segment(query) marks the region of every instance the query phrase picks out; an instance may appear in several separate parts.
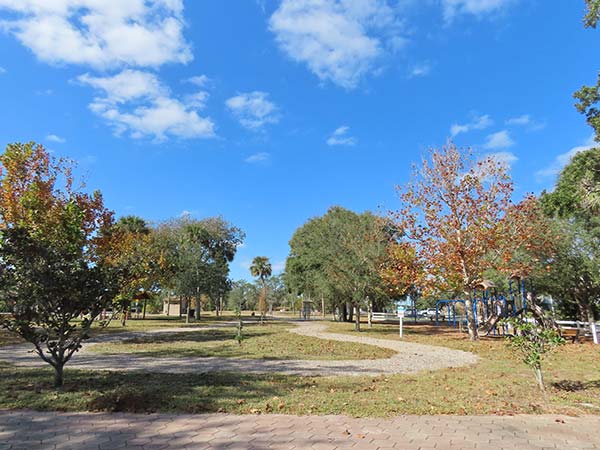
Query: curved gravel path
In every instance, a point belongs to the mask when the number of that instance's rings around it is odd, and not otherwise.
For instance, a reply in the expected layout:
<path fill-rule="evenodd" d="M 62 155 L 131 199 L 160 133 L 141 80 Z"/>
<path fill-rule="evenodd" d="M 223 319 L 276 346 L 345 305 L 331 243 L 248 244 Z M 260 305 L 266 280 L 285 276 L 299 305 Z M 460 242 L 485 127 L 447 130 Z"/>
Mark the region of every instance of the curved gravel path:
<path fill-rule="evenodd" d="M 67 365 L 67 367 L 91 370 L 138 370 L 164 373 L 241 372 L 264 373 L 279 373 L 308 376 L 371 376 L 383 374 L 414 374 L 422 371 L 464 366 L 476 363 L 479 358 L 472 353 L 441 347 L 413 343 L 326 332 L 324 324 L 312 322 L 298 322 L 291 332 L 318 338 L 373 345 L 394 350 L 396 354 L 390 358 L 369 360 L 271 360 L 211 357 L 197 358 L 163 358 L 136 356 L 129 354 L 105 355 L 91 353 L 86 349 L 96 343 L 120 340 L 156 333 L 171 333 L 207 330 L 215 327 L 164 329 L 141 332 L 130 332 L 101 336 L 88 343 Z M 28 345 L 23 345 L 0 347 L 0 360 L 22 367 L 36 367 L 45 365 L 37 355 L 31 352 Z"/>

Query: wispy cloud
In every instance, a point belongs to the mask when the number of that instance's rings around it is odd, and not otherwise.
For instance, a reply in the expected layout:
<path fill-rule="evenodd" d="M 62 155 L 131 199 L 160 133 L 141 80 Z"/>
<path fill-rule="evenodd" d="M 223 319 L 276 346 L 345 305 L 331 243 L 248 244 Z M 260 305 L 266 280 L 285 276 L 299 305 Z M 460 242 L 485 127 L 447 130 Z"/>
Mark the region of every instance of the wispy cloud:
<path fill-rule="evenodd" d="M 0 75 L 7 73 L 7 71 L 4 67 L 0 66 Z"/>
<path fill-rule="evenodd" d="M 350 127 L 344 125 L 337 128 L 329 137 L 326 142 L 328 146 L 355 146 L 357 141 L 355 137 L 349 135 Z"/>
<path fill-rule="evenodd" d="M 556 177 L 575 155 L 579 153 L 599 146 L 599 144 L 594 141 L 594 136 L 592 135 L 581 145 L 572 148 L 566 152 L 558 155 L 548 166 L 536 172 L 536 177 L 538 181 L 542 181 L 547 178 Z"/>
<path fill-rule="evenodd" d="M 511 126 L 520 126 L 525 127 L 531 130 L 539 130 L 545 127 L 545 125 L 543 122 L 539 122 L 535 120 L 528 114 L 523 114 L 523 115 L 512 117 L 505 121 L 506 125 Z"/>
<path fill-rule="evenodd" d="M 279 115 L 277 106 L 269 100 L 269 93 L 258 91 L 239 94 L 226 100 L 226 105 L 229 110 L 238 120 L 242 126 L 250 130 L 255 131 L 261 130 L 265 125 L 279 122 Z"/>
<path fill-rule="evenodd" d="M 200 116 L 196 111 L 205 97 L 187 98 L 187 102 L 173 97 L 170 92 L 153 73 L 128 69 L 113 76 L 97 77 L 86 74 L 78 77 L 78 81 L 96 89 L 103 95 L 97 96 L 90 105 L 90 110 L 104 119 L 113 126 L 117 134 L 129 133 L 132 138 L 139 138 L 148 136 L 158 140 L 164 140 L 168 135 L 180 138 L 206 138 L 215 136 L 215 126 L 210 118 Z"/>
<path fill-rule="evenodd" d="M 247 163 L 254 164 L 268 161 L 270 158 L 270 154 L 266 152 L 260 152 L 249 156 L 243 160 Z"/>
<path fill-rule="evenodd" d="M 211 82 L 212 80 L 207 76 L 203 74 L 202 75 L 194 76 L 184 80 L 200 88 L 204 88 L 208 86 Z"/>
<path fill-rule="evenodd" d="M 518 162 L 518 157 L 514 153 L 505 151 L 489 153 L 486 156 L 498 162 L 507 166 L 507 167 L 511 167 L 517 160 Z"/>
<path fill-rule="evenodd" d="M 50 134 L 46 136 L 46 140 L 51 142 L 58 143 L 65 143 L 66 141 L 66 139 L 61 137 L 54 134 Z"/>
<path fill-rule="evenodd" d="M 487 136 L 487 140 L 483 146 L 486 149 L 494 150 L 499 149 L 503 149 L 508 148 L 514 145 L 515 143 L 507 130 L 502 130 Z"/>
<path fill-rule="evenodd" d="M 519 0 L 442 0 L 443 15 L 445 20 L 448 22 L 452 22 L 457 16 L 464 15 L 470 15 L 478 17 L 491 16 L 502 12 L 511 4 Z"/>
<path fill-rule="evenodd" d="M 269 26 L 280 48 L 293 60 L 306 64 L 311 72 L 323 81 L 330 81 L 337 85 L 349 89 L 355 88 L 363 77 L 380 69 L 379 60 L 388 53 L 393 52 L 404 46 L 407 40 L 403 34 L 402 26 L 395 7 L 388 4 L 388 0 L 337 1 L 309 0 L 283 0 L 270 19 Z"/>
<path fill-rule="evenodd" d="M 463 124 L 454 123 L 450 128 L 450 133 L 453 138 L 462 133 L 467 133 L 473 130 L 482 130 L 487 128 L 493 125 L 493 121 L 489 115 L 475 115 L 471 121 Z"/>
<path fill-rule="evenodd" d="M 411 78 L 423 77 L 428 75 L 431 73 L 432 67 L 430 63 L 426 62 L 422 62 L 413 66 L 410 71 L 408 77 Z"/>

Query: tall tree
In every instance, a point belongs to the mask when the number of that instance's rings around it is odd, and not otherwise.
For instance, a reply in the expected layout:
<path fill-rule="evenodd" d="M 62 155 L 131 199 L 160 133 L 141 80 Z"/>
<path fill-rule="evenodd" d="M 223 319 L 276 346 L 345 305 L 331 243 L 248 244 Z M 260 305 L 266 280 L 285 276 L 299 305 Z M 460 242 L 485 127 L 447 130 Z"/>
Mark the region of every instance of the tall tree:
<path fill-rule="evenodd" d="M 323 216 L 310 220 L 296 231 L 290 242 L 290 254 L 286 262 L 286 281 L 290 290 L 313 298 L 323 296 L 328 298 L 331 307 L 349 310 L 356 309 L 355 329 L 360 332 L 360 308 L 388 298 L 380 270 L 381 266 L 387 258 L 387 245 L 395 239 L 395 231 L 388 220 L 369 213 L 358 214 L 340 207 L 333 207 Z"/>
<path fill-rule="evenodd" d="M 431 150 L 430 160 L 424 159 L 420 168 L 415 170 L 412 180 L 404 187 L 398 187 L 402 208 L 392 215 L 403 235 L 404 246 L 398 254 L 401 259 L 390 269 L 399 273 L 398 279 L 405 285 L 419 284 L 425 292 L 454 292 L 455 296 L 465 296 L 469 335 L 472 340 L 478 340 L 478 331 L 473 310 L 473 292 L 486 270 L 496 269 L 508 274 L 516 270 L 523 274 L 529 272 L 540 257 L 532 257 L 552 248 L 552 236 L 543 233 L 545 223 L 534 198 L 528 197 L 515 206 L 512 202 L 513 187 L 505 165 L 491 158 L 476 159 L 467 151 L 461 151 L 452 143 L 439 150 Z"/>
<path fill-rule="evenodd" d="M 552 269 L 547 273 L 541 273 L 539 281 L 549 294 L 566 302 L 576 305 L 580 316 L 590 323 L 595 343 L 599 343 L 595 325 L 596 311 L 600 305 L 600 206 L 599 202 L 600 190 L 600 148 L 594 148 L 575 155 L 559 176 L 555 189 L 550 193 L 543 193 L 541 201 L 547 214 L 556 219 L 556 226 L 561 232 L 562 239 Z"/>
<path fill-rule="evenodd" d="M 268 294 L 266 281 L 272 274 L 272 267 L 268 257 L 262 256 L 258 256 L 254 258 L 250 267 L 250 272 L 252 276 L 258 278 L 261 283 L 262 287 L 259 297 L 258 307 L 260 315 L 260 323 L 263 323 L 267 310 L 267 298 Z"/>
<path fill-rule="evenodd" d="M 574 98 L 577 100 L 576 107 L 579 112 L 585 115 L 588 123 L 594 130 L 596 134 L 595 140 L 600 143 L 600 109 L 596 106 L 600 100 L 600 76 L 599 74 L 596 84 L 592 86 L 584 86 L 574 94 Z M 596 28 L 600 17 L 600 0 L 586 0 L 586 13 L 584 17 L 584 26 L 587 28 Z"/>
<path fill-rule="evenodd" d="M 89 194 L 74 188 L 71 161 L 53 158 L 41 145 L 29 144 L 10 144 L 1 156 L 0 193 L 0 291 L 8 306 L 12 316 L 2 321 L 2 326 L 16 333 L 33 345 L 37 355 L 55 369 L 55 386 L 63 386 L 63 368 L 89 336 L 90 328 L 104 307 L 110 302 L 117 288 L 112 283 L 117 278 L 102 256 L 102 249 L 112 243 L 105 232 L 112 224 L 112 213 L 105 208 L 99 191 Z M 79 315 L 85 315 L 80 322 L 74 321 Z"/>

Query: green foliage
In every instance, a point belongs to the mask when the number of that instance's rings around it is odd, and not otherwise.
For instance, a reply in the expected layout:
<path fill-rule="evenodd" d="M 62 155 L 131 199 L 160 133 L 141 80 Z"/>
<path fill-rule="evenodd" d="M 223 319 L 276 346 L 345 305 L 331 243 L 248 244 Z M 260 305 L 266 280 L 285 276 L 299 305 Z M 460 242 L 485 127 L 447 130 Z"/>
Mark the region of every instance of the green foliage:
<path fill-rule="evenodd" d="M 290 242 L 290 254 L 287 259 L 285 281 L 288 288 L 293 294 L 303 294 L 305 298 L 317 298 L 324 297 L 330 311 L 347 302 L 356 306 L 365 304 L 367 298 L 375 304 L 381 306 L 390 299 L 385 284 L 380 275 L 380 269 L 387 256 L 387 246 L 395 236 L 395 231 L 389 226 L 389 222 L 368 212 L 359 214 L 340 207 L 332 207 L 324 216 L 311 219 L 295 232 Z"/>
<path fill-rule="evenodd" d="M 511 318 L 507 322 L 514 328 L 514 335 L 508 337 L 508 344 L 511 349 L 520 355 L 521 360 L 534 371 L 538 385 L 541 390 L 545 390 L 544 382 L 542 372 L 542 363 L 546 355 L 554 350 L 560 345 L 564 344 L 564 340 L 556 330 L 541 327 L 530 317 Z"/>
<path fill-rule="evenodd" d="M 241 230 L 219 217 L 200 220 L 195 220 L 188 217 L 164 223 L 157 228 L 155 242 L 161 263 L 162 271 L 160 278 L 161 287 L 180 296 L 193 297 L 198 301 L 201 295 L 207 295 L 215 305 L 231 288 L 231 284 L 228 278 L 229 272 L 229 263 L 233 260 L 238 246 L 242 243 L 245 236 Z M 199 307 L 195 316 L 199 319 Z"/>
<path fill-rule="evenodd" d="M 554 218 L 554 226 L 560 236 L 555 257 L 547 268 L 535 274 L 534 280 L 540 291 L 552 295 L 559 303 L 559 308 L 569 315 L 590 321 L 595 320 L 595 314 L 600 302 L 600 214 L 600 148 L 594 148 L 575 155 L 570 163 L 562 171 L 553 192 L 542 194 L 541 202 L 547 215 Z"/>
<path fill-rule="evenodd" d="M 71 167 L 67 161 L 53 159 L 43 147 L 30 144 L 10 144 L 0 159 L 2 165 L 0 207 L 0 294 L 11 314 L 1 325 L 33 344 L 38 355 L 55 369 L 55 386 L 63 386 L 63 367 L 80 348 L 82 341 L 88 338 L 91 326 L 100 313 L 110 302 L 117 290 L 114 281 L 119 279 L 118 271 L 107 260 L 103 249 L 109 244 L 105 231 L 112 225 L 112 213 L 104 208 L 101 195 L 97 192 L 91 195 L 74 190 L 72 186 Z M 72 322 L 80 315 L 84 316 L 80 322 Z"/>
<path fill-rule="evenodd" d="M 587 28 L 591 27 L 592 28 L 596 28 L 598 21 L 600 18 L 600 0 L 586 0 L 586 13 L 584 17 L 584 26 Z"/>
<path fill-rule="evenodd" d="M 573 96 L 577 100 L 576 107 L 579 112 L 585 115 L 588 123 L 594 130 L 596 134 L 595 140 L 600 143 L 600 109 L 596 106 L 600 100 L 600 74 L 594 86 L 583 86 L 579 91 L 575 92 Z M 584 17 L 584 26 L 587 28 L 596 28 L 600 15 L 600 0 L 586 0 L 586 13 Z"/>

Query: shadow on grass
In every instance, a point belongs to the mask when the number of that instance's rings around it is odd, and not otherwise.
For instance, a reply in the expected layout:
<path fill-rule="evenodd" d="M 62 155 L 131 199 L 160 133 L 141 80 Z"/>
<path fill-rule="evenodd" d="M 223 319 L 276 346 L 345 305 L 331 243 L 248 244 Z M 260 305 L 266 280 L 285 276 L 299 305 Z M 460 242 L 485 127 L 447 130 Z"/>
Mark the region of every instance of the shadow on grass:
<path fill-rule="evenodd" d="M 312 385 L 311 377 L 292 377 L 275 374 L 249 374 L 225 372 L 190 374 L 168 374 L 137 372 L 94 372 L 68 369 L 65 373 L 65 386 L 57 391 L 52 385 L 52 372 L 48 370 L 19 369 L 12 367 L 0 367 L 0 409 L 29 409 L 47 411 L 97 411 L 143 413 L 164 412 L 202 413 L 230 411 L 243 412 L 244 405 L 261 403 L 265 399 L 281 396 L 288 390 L 290 380 L 296 389 L 305 389 Z"/>
<path fill-rule="evenodd" d="M 552 383 L 553 388 L 561 391 L 572 392 L 576 392 L 583 391 L 600 388 L 600 379 L 596 380 L 587 381 L 571 380 L 562 380 Z"/>
<path fill-rule="evenodd" d="M 224 329 L 215 329 L 203 331 L 196 331 L 172 333 L 163 333 L 132 338 L 121 341 L 124 344 L 144 344 L 155 343 L 157 344 L 179 342 L 185 341 L 190 342 L 195 342 L 230 341 L 234 339 L 236 331 L 233 327 Z M 260 329 L 254 328 L 250 331 L 246 330 L 245 334 L 249 337 L 259 337 L 274 334 L 277 330 Z"/>

